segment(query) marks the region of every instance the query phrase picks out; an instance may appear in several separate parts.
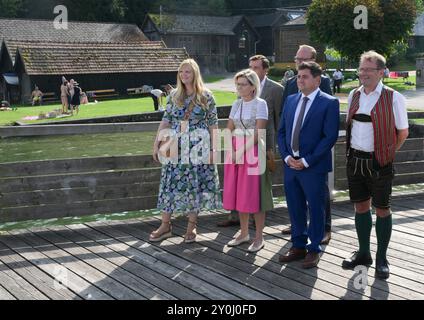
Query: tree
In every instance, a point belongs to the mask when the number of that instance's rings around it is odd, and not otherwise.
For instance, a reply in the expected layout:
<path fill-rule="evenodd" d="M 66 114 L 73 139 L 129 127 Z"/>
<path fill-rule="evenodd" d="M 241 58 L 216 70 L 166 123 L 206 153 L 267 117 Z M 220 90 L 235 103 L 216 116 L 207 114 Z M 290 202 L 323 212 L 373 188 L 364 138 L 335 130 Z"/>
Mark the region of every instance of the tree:
<path fill-rule="evenodd" d="M 21 0 L 0 0 L 0 17 L 7 18 L 15 18 L 19 16 L 19 13 L 23 6 L 23 1 Z"/>
<path fill-rule="evenodd" d="M 401 42 L 405 42 L 412 30 L 417 16 L 416 0 L 333 0 L 329 1 L 325 0 L 314 0 L 311 5 L 307 14 L 307 26 L 313 40 L 319 43 L 324 44 L 333 48 L 340 52 L 344 56 L 356 61 L 364 51 L 375 50 L 389 56 L 395 45 Z M 355 7 L 362 5 L 367 8 L 368 22 L 368 29 L 359 29 L 355 28 L 354 21 L 358 18 L 359 14 L 354 12 Z"/>

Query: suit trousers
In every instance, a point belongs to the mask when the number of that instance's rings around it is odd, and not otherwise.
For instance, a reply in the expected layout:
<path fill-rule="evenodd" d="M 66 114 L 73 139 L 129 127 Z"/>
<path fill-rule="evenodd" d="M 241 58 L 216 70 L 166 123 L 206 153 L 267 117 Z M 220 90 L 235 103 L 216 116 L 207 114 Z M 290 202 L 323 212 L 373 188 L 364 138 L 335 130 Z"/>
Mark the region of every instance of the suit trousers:
<path fill-rule="evenodd" d="M 320 244 L 324 236 L 325 230 L 326 189 L 328 189 L 326 183 L 327 173 L 315 173 L 307 169 L 300 171 L 294 170 L 285 165 L 285 169 L 284 184 L 288 208 L 292 229 L 292 242 L 294 248 L 304 249 L 305 247 L 308 251 L 318 253 L 322 251 Z M 308 215 L 309 217 L 309 225 L 308 222 Z M 310 242 L 308 245 L 308 238 Z"/>

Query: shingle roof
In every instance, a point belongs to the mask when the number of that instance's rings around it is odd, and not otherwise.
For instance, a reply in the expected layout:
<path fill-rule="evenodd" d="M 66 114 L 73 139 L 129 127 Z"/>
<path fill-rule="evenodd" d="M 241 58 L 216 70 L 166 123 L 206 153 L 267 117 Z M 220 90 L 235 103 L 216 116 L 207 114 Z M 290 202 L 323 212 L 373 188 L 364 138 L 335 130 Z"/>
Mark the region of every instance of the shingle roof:
<path fill-rule="evenodd" d="M 96 43 L 74 44 L 72 46 L 68 44 L 50 44 L 46 43 L 42 45 L 38 44 L 29 45 L 19 48 L 19 54 L 26 71 L 30 75 L 47 75 L 80 74 L 119 73 L 169 72 L 176 72 L 181 62 L 189 56 L 184 49 L 177 49 L 153 47 L 145 47 L 141 44 L 100 44 Z"/>
<path fill-rule="evenodd" d="M 69 22 L 67 30 L 54 28 L 52 20 L 35 20 L 13 19 L 0 19 L 0 39 L 28 40 L 66 42 L 136 42 L 148 40 L 141 30 L 136 25 L 126 24 L 103 23 L 81 22 Z"/>
<path fill-rule="evenodd" d="M 276 12 L 268 14 L 249 16 L 249 18 L 252 22 L 253 26 L 258 28 L 263 27 L 268 27 L 273 26 L 283 17 L 285 17 L 286 22 L 293 20 L 293 17 L 297 17 L 304 14 L 304 11 L 282 10 Z"/>
<path fill-rule="evenodd" d="M 158 29 L 164 33 L 173 34 L 181 34 L 185 33 L 194 34 L 204 34 L 227 35 L 231 36 L 235 34 L 234 29 L 237 25 L 244 17 L 242 16 L 220 17 L 216 16 L 201 16 L 179 15 L 162 15 L 162 23 L 160 23 L 160 15 L 150 14 L 148 15 L 156 25 Z"/>
<path fill-rule="evenodd" d="M 23 48 L 28 47 L 32 48 L 39 47 L 60 47 L 64 48 L 75 47 L 83 47 L 88 44 L 84 42 L 47 42 L 33 41 L 11 40 L 3 40 L 6 46 L 13 62 L 15 61 L 15 56 L 18 48 Z M 139 41 L 141 42 L 133 43 L 120 42 L 112 43 L 96 43 L 95 45 L 98 47 L 116 47 L 117 45 L 121 46 L 130 47 L 132 46 L 145 48 L 148 49 L 156 49 L 167 48 L 163 41 Z M 93 41 L 90 45 L 94 45 Z"/>
<path fill-rule="evenodd" d="M 413 32 L 415 37 L 416 36 L 424 36 L 424 13 L 418 17 L 418 18 L 415 26 Z"/>

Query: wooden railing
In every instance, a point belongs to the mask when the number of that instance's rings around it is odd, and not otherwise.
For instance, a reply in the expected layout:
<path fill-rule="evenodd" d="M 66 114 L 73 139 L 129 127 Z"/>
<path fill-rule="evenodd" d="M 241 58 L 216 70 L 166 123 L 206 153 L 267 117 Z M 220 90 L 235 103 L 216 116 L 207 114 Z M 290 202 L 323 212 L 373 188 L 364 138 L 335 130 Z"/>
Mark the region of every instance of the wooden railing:
<path fill-rule="evenodd" d="M 155 208 L 159 186 L 161 169 L 158 164 L 153 162 L 151 156 L 127 156 L 123 157 L 88 158 L 84 159 L 41 161 L 17 163 L 0 164 L 0 222 L 7 222 L 102 214 L 141 210 Z M 394 181 L 395 185 L 424 183 L 424 138 L 408 139 L 396 159 L 396 167 L 397 175 Z M 345 154 L 343 137 L 335 147 L 335 189 L 340 190 L 348 189 L 345 172 Z M 278 196 L 283 194 L 283 176 L 282 161 L 278 159 L 278 170 L 273 175 L 274 195 Z M 219 169 L 222 187 L 222 165 Z"/>
<path fill-rule="evenodd" d="M 130 156 L 38 161 L 0 164 L 0 223 L 30 220 L 126 212 L 155 208 L 157 199 L 161 171 L 160 164 L 154 163 L 150 155 L 144 156 Z M 393 184 L 398 185 L 424 183 L 424 139 L 420 132 L 420 138 L 408 139 L 402 149 L 397 154 L 395 166 L 397 174 Z M 19 136 L 26 136 L 35 130 L 39 133 L 47 133 L 52 130 L 57 134 L 75 134 L 84 127 L 87 131 L 124 132 L 132 131 L 143 132 L 157 130 L 158 122 L 109 125 L 67 125 L 54 128 L 44 127 L 19 128 Z M 345 168 L 346 162 L 344 137 L 341 137 L 335 148 L 335 171 L 330 185 L 334 185 L 336 190 L 347 190 Z M 283 168 L 281 158 L 278 162 L 278 170 L 273 175 L 274 196 L 283 195 Z M 17 132 L 14 127 L 2 127 L 0 136 L 9 136 Z M 222 187 L 222 164 L 219 168 Z M 220 121 L 220 126 L 225 127 L 225 121 Z"/>

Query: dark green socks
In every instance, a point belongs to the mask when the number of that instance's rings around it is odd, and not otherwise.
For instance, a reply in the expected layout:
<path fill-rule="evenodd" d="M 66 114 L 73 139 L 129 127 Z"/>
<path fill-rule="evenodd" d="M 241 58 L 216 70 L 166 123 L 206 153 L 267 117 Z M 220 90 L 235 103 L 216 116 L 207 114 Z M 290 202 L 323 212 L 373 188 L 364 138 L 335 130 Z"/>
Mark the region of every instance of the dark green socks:
<path fill-rule="evenodd" d="M 392 215 L 388 216 L 389 217 L 383 218 L 377 217 L 376 226 L 376 232 L 378 245 L 377 252 L 377 258 L 382 259 L 386 259 L 386 255 L 389 244 L 391 238 L 392 230 Z"/>
<path fill-rule="evenodd" d="M 371 211 L 366 212 L 368 213 L 360 214 L 356 214 L 355 219 L 355 224 L 358 237 L 359 245 L 359 253 L 365 255 L 370 253 L 370 237 L 372 226 L 372 216 Z"/>

